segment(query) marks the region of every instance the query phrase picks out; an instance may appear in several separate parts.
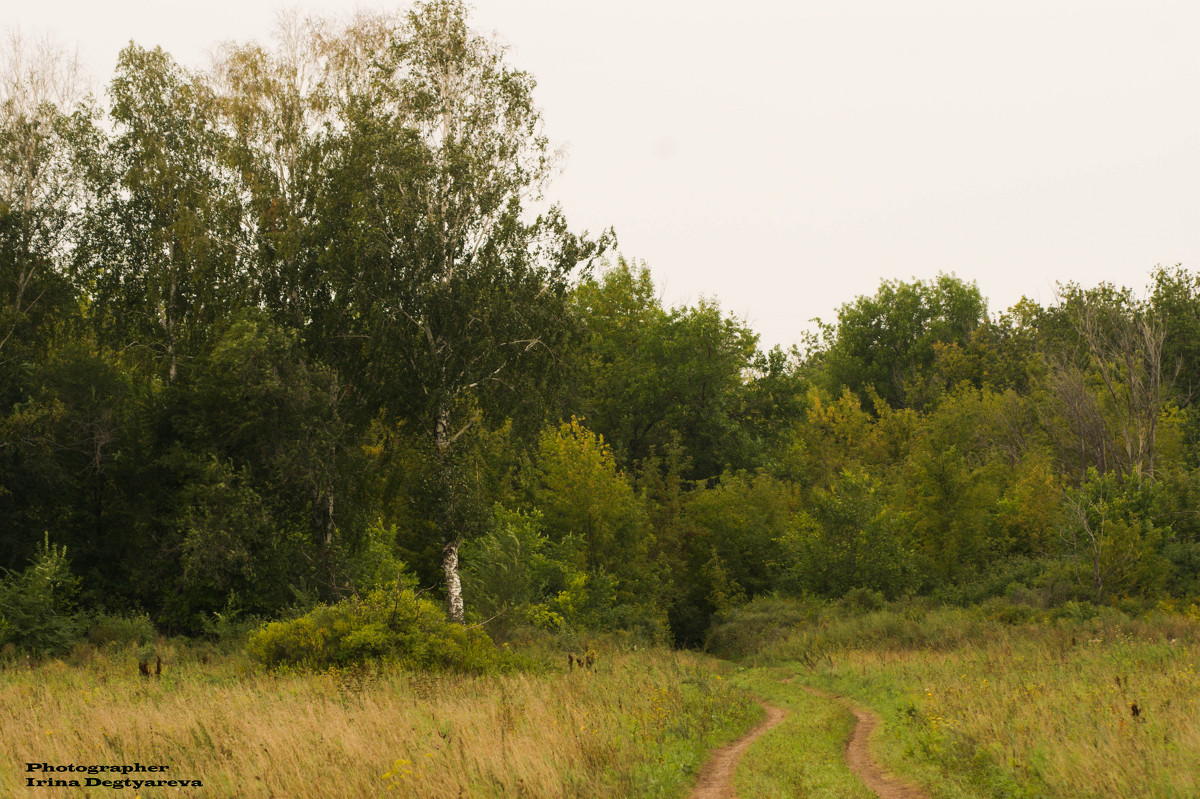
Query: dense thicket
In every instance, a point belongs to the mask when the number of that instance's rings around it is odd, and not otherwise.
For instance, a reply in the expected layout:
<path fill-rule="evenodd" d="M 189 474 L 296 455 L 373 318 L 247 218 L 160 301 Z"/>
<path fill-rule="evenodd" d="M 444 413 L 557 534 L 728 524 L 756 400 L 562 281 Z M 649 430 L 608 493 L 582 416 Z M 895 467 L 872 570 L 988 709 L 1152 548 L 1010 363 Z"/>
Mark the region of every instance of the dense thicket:
<path fill-rule="evenodd" d="M 714 613 L 761 595 L 932 594 L 964 602 L 1019 589 L 1043 602 L 1149 600 L 1200 595 L 1200 410 L 1200 277 L 1181 268 L 1154 270 L 1144 297 L 1125 287 L 1065 285 L 1048 308 L 1026 300 L 993 315 L 976 286 L 955 277 L 882 283 L 877 293 L 848 301 L 805 350 L 763 352 L 753 331 L 712 302 L 665 308 L 644 265 L 599 259 L 612 241 L 572 233 L 560 211 L 540 199 L 554 161 L 532 98 L 533 78 L 508 66 L 503 48 L 471 32 L 461 3 L 437 0 L 398 16 L 363 16 L 346 25 L 286 18 L 275 46 L 226 45 L 209 71 L 189 72 L 161 50 L 125 49 L 103 99 L 71 97 L 74 70 L 51 52 L 0 88 L 0 639 L 31 648 L 55 648 L 77 633 L 78 612 L 146 612 L 162 629 L 202 634 L 219 618 L 267 617 L 415 584 L 444 591 L 451 620 L 485 619 L 494 634 L 529 626 L 553 629 L 621 628 L 698 644 Z"/>

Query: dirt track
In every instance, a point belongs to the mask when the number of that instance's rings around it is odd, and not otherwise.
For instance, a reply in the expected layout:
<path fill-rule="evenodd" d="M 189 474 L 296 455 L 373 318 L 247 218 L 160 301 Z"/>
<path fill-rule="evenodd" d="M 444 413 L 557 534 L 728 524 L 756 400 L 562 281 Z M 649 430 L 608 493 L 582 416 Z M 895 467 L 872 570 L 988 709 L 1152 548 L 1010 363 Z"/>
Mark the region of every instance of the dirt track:
<path fill-rule="evenodd" d="M 696 786 L 691 795 L 691 799 L 733 799 L 737 796 L 733 783 L 733 775 L 744 751 L 760 736 L 781 722 L 786 717 L 786 711 L 761 702 L 767 713 L 766 719 L 754 729 L 737 741 L 715 751 L 703 768 Z"/>
<path fill-rule="evenodd" d="M 888 774 L 871 756 L 868 743 L 872 733 L 879 723 L 879 716 L 872 711 L 857 706 L 842 697 L 829 694 L 805 686 L 806 691 L 816 696 L 840 703 L 853 713 L 857 721 L 845 751 L 845 759 L 851 770 L 881 799 L 928 799 L 927 793 Z"/>
<path fill-rule="evenodd" d="M 850 769 L 881 799 L 929 799 L 923 790 L 892 777 L 871 757 L 868 744 L 870 736 L 879 723 L 879 715 L 850 703 L 845 698 L 804 687 L 811 694 L 843 705 L 853 713 L 856 719 L 856 724 L 845 750 L 845 759 Z M 759 737 L 781 722 L 786 716 L 785 710 L 762 703 L 768 716 L 760 725 L 737 741 L 715 751 L 702 770 L 697 784 L 691 795 L 691 799 L 736 799 L 737 795 L 733 783 L 733 775 L 744 751 Z"/>

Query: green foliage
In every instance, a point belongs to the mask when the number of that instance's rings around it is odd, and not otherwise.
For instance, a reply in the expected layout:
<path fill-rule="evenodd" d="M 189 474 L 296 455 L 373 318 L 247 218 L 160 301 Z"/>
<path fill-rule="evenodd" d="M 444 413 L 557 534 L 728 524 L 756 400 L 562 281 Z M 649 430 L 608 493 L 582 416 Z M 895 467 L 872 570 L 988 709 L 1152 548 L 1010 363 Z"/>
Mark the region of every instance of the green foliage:
<path fill-rule="evenodd" d="M 698 488 L 686 494 L 678 523 L 684 567 L 675 575 L 676 597 L 670 609 L 672 631 L 680 643 L 695 645 L 700 644 L 712 614 L 729 606 L 769 591 L 776 586 L 784 551 L 780 542 L 794 525 L 798 496 L 793 487 L 761 472 L 754 474 L 726 474 L 713 488 Z"/>
<path fill-rule="evenodd" d="M 898 508 L 906 535 L 920 555 L 929 577 L 939 582 L 960 578 L 984 567 L 990 558 L 1007 553 L 1010 543 L 1002 538 L 993 518 L 1012 472 L 1010 462 L 993 446 L 989 428 L 995 424 L 998 397 L 990 392 L 965 388 L 946 397 L 936 410 L 925 417 L 906 461 Z"/>
<path fill-rule="evenodd" d="M 46 530 L 55 530 L 55 540 L 68 547 L 84 582 L 82 600 L 92 601 L 128 591 L 125 545 L 135 533 L 133 521 L 128 515 L 131 497 L 147 486 L 137 484 L 147 460 L 143 447 L 148 420 L 147 386 L 121 355 L 97 346 L 93 337 L 63 331 L 54 335 L 34 361 L 19 365 L 12 383 L 1 379 L 7 403 L 0 415 L 0 514 L 5 518 L 5 535 L 0 537 L 0 566 L 21 567 L 30 559 Z"/>
<path fill-rule="evenodd" d="M 415 587 L 416 579 L 408 572 L 406 564 L 397 556 L 397 531 L 395 526 L 384 527 L 380 522 L 368 526 L 361 542 L 353 549 L 336 550 L 335 558 L 339 563 L 338 571 L 343 574 L 347 588 L 354 593 L 364 593 L 393 583 L 403 588 Z"/>
<path fill-rule="evenodd" d="M 1148 299 L 1152 315 L 1162 323 L 1165 332 L 1162 348 L 1162 360 L 1174 374 L 1175 387 L 1179 396 L 1191 405 L 1200 395 L 1200 275 L 1177 265 L 1171 269 L 1159 266 L 1151 274 L 1152 283 Z"/>
<path fill-rule="evenodd" d="M 1044 451 L 1031 451 L 1025 453 L 1021 460 L 1013 466 L 1007 477 L 1004 492 L 995 505 L 994 534 L 995 541 L 1011 553 L 1028 556 L 1043 556 L 1054 551 L 1054 534 L 1062 526 L 1063 510 L 1063 496 L 1061 483 Z"/>
<path fill-rule="evenodd" d="M 616 627 L 659 638 L 668 620 L 677 643 L 699 645 L 711 620 L 773 593 L 839 598 L 865 616 L 883 599 L 923 593 L 1017 619 L 1076 598 L 1138 605 L 1200 594 L 1200 410 L 1200 278 L 1181 268 L 1155 270 L 1148 299 L 1124 287 L 1065 285 L 1050 308 L 1025 299 L 992 319 L 976 285 L 946 274 L 929 281 L 891 281 L 844 304 L 807 350 L 759 352 L 756 333 L 712 300 L 665 308 L 646 266 L 622 259 L 594 278 L 590 269 L 612 240 L 573 233 L 556 207 L 532 214 L 555 168 L 530 76 L 512 66 L 503 47 L 473 31 L 461 0 L 434 0 L 394 14 L 357 17 L 351 24 L 299 22 L 275 51 L 253 44 L 224 47 L 212 72 L 189 72 L 162 51 L 129 46 L 121 54 L 105 102 L 90 99 L 73 111 L 33 76 L 19 76 L 0 105 L 0 452 L 0 553 L 7 639 L 26 629 L 48 649 L 72 635 L 62 547 L 72 552 L 82 605 L 142 612 L 164 631 L 212 634 L 283 613 L 370 614 L 332 603 L 389 585 L 453 586 L 453 553 L 460 553 L 469 617 L 506 636 L 535 627 L 572 635 Z M 320 657 L 399 656 L 387 632 L 359 623 Z M 96 640 L 145 638 L 145 625 L 104 615 L 94 622 Z M 39 540 L 52 529 L 60 555 Z"/>
<path fill-rule="evenodd" d="M 840 394 L 833 396 L 820 388 L 810 388 L 807 393 L 801 411 L 793 423 L 791 434 L 780 458 L 780 470 L 788 479 L 805 486 L 830 486 L 842 471 L 870 460 L 874 437 L 879 429 L 870 413 L 863 409 L 861 401 L 849 388 L 843 388 Z"/>
<path fill-rule="evenodd" d="M 74 601 L 79 579 L 72 576 L 66 556 L 66 548 L 51 544 L 47 533 L 31 564 L 20 573 L 6 571 L 0 578 L 0 645 L 11 643 L 21 649 L 40 654 L 56 654 L 67 650 L 79 638 L 84 626 L 83 618 L 75 612 Z"/>
<path fill-rule="evenodd" d="M 895 598 L 914 586 L 913 554 L 904 547 L 884 505 L 879 484 L 863 470 L 844 470 L 831 489 L 814 491 L 794 528 L 784 533 L 779 540 L 785 551 L 786 572 L 781 584 L 794 592 L 810 592 L 821 596 L 836 597 L 856 589 L 871 589 Z"/>
<path fill-rule="evenodd" d="M 442 609 L 430 601 L 417 597 L 413 590 L 394 587 L 375 589 L 364 597 L 349 598 L 332 605 L 322 605 L 295 619 L 269 623 L 250 636 L 245 649 L 253 659 L 271 668 L 291 666 L 317 670 L 382 659 L 415 669 L 444 669 L 479 672 L 496 667 L 499 658 L 490 639 L 481 631 L 448 622 Z"/>
<path fill-rule="evenodd" d="M 87 628 L 86 635 L 88 642 L 96 646 L 111 646 L 115 648 L 124 648 L 130 645 L 144 646 L 154 641 L 159 634 L 147 614 L 119 614 L 101 613 L 94 616 Z"/>
<path fill-rule="evenodd" d="M 1066 523 L 1062 533 L 1062 546 L 1079 589 L 1089 594 L 1099 603 L 1107 597 L 1132 593 L 1153 594 L 1161 590 L 1169 574 L 1169 563 L 1158 552 L 1165 532 L 1153 523 L 1151 512 L 1153 492 L 1149 484 L 1138 485 L 1131 481 L 1121 483 L 1115 473 L 1101 475 L 1090 468 L 1085 484 L 1066 493 Z"/>
<path fill-rule="evenodd" d="M 350 589 L 377 567 L 391 572 L 378 579 L 395 580 L 396 572 L 381 560 L 380 545 L 369 536 L 351 472 L 360 463 L 361 451 L 350 446 L 350 432 L 341 418 L 337 376 L 304 354 L 295 335 L 254 311 L 240 314 L 216 339 L 211 350 L 165 392 L 160 415 L 173 434 L 158 444 L 159 491 L 172 498 L 149 525 L 159 540 L 170 542 L 174 569 L 167 570 L 175 589 L 165 601 L 158 620 L 174 628 L 199 632 L 210 613 L 235 611 L 270 616 L 296 601 L 298 592 L 327 601 Z M 360 554 L 377 565 L 356 563 Z"/>
<path fill-rule="evenodd" d="M 602 437 L 589 430 L 577 418 L 554 429 L 548 429 L 542 434 L 533 467 L 531 502 L 541 513 L 547 535 L 558 548 L 559 556 L 579 571 L 594 574 L 603 571 L 624 582 L 618 590 L 629 601 L 638 601 L 636 581 L 647 557 L 652 536 L 646 528 L 643 505 L 622 473 L 618 470 L 612 452 Z"/>
<path fill-rule="evenodd" d="M 968 606 L 983 603 L 991 599 L 1004 598 L 1017 603 L 1044 605 L 1062 601 L 1062 597 L 1056 597 L 1050 589 L 1052 585 L 1048 585 L 1048 572 L 1052 571 L 1052 563 L 1045 559 L 1037 559 L 1021 555 L 994 559 L 986 569 L 960 582 L 939 587 L 931 594 L 937 601 L 960 606 Z"/>
<path fill-rule="evenodd" d="M 693 554 L 706 564 L 716 552 L 730 581 L 752 596 L 767 591 L 776 575 L 781 554 L 778 542 L 793 525 L 797 497 L 792 487 L 764 473 L 727 474 L 712 488 L 694 491 L 687 497 L 682 522 L 693 538 Z"/>
<path fill-rule="evenodd" d="M 147 50 L 132 44 L 120 53 L 116 73 L 109 87 L 111 137 L 101 132 L 106 122 L 95 121 L 92 131 L 79 137 L 79 150 L 91 201 L 75 254 L 75 270 L 97 301 L 92 307 L 106 340 L 119 347 L 134 340 L 152 356 L 160 376 L 173 382 L 186 361 L 202 351 L 217 322 L 248 300 L 247 272 L 238 268 L 237 253 L 245 241 L 236 183 L 228 179 L 221 160 L 225 144 L 220 130 L 213 122 L 213 97 L 204 80 L 185 71 L 162 49 Z"/>
<path fill-rule="evenodd" d="M 705 641 L 705 649 L 725 657 L 737 658 L 754 653 L 767 644 L 776 640 L 795 628 L 816 620 L 821 614 L 824 604 L 820 600 L 788 598 L 771 595 L 756 598 L 739 607 L 725 609 L 714 616 L 712 625 Z"/>
<path fill-rule="evenodd" d="M 585 279 L 574 289 L 571 300 L 584 337 L 576 360 L 581 396 L 573 397 L 572 412 L 581 409 L 591 425 L 610 442 L 618 459 L 627 469 L 678 441 L 690 461 L 689 478 L 714 478 L 727 468 L 749 467 L 757 442 L 780 411 L 771 405 L 788 403 L 786 366 L 779 355 L 757 364 L 761 371 L 753 393 L 742 377 L 755 363 L 757 336 L 737 319 L 723 314 L 717 304 L 705 300 L 690 308 L 664 309 L 657 297 L 648 269 L 621 259 L 598 279 Z"/>
<path fill-rule="evenodd" d="M 951 275 L 940 275 L 935 281 L 906 283 L 899 281 L 884 281 L 874 296 L 860 298 L 839 308 L 837 324 L 828 329 L 834 340 L 822 355 L 826 383 L 833 394 L 846 385 L 875 410 L 880 410 L 870 394 L 872 388 L 889 407 L 922 407 L 924 385 L 938 357 L 938 345 L 967 345 L 972 333 L 986 318 L 986 304 L 974 283 L 966 283 Z"/>
<path fill-rule="evenodd" d="M 1192 541 L 1171 541 L 1164 546 L 1161 553 L 1169 565 L 1170 574 L 1167 592 L 1172 596 L 1191 598 L 1200 598 L 1200 542 Z"/>
<path fill-rule="evenodd" d="M 562 628 L 564 617 L 551 609 L 552 588 L 570 585 L 575 572 L 569 565 L 554 559 L 551 553 L 552 546 L 542 531 L 541 515 L 536 512 L 526 514 L 496 506 L 493 527 L 488 533 L 464 546 L 463 555 L 466 565 L 463 571 L 464 591 L 470 599 L 476 615 L 488 621 L 488 626 L 502 639 L 516 626 L 528 626 L 553 630 Z"/>

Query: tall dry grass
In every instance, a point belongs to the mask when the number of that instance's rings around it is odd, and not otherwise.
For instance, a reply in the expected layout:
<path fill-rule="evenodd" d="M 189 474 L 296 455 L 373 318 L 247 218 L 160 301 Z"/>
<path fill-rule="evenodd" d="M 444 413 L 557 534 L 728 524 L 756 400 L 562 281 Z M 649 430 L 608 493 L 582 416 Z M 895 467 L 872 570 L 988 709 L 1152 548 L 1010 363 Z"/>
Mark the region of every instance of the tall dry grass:
<path fill-rule="evenodd" d="M 714 661 L 672 651 L 602 652 L 594 669 L 480 676 L 406 673 L 388 669 L 284 675 L 265 673 L 234 657 L 203 664 L 180 651 L 169 652 L 161 680 L 139 678 L 133 652 L 107 655 L 86 650 L 80 664 L 52 663 L 33 668 L 11 663 L 0 676 L 0 718 L 3 724 L 0 796 L 27 796 L 25 762 L 168 765 L 171 777 L 203 780 L 204 788 L 184 791 L 191 797 L 619 797 L 684 795 L 709 747 L 734 736 L 751 723 L 758 708 L 723 680 Z M 179 788 L 141 790 L 140 797 L 181 795 Z M 111 787 L 70 792 L 70 796 L 113 796 Z"/>

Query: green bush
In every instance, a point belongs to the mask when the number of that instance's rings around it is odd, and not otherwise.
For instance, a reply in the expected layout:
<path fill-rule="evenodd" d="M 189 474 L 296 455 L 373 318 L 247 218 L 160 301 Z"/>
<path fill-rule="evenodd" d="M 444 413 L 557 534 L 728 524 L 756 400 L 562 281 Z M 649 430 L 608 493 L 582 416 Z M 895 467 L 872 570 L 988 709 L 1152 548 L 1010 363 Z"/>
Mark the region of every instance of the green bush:
<path fill-rule="evenodd" d="M 350 598 L 333 605 L 322 605 L 295 619 L 268 623 L 250 636 L 245 649 L 251 657 L 271 668 L 290 665 L 314 670 L 378 660 L 396 662 L 413 669 L 445 669 L 480 672 L 498 667 L 499 659 L 491 639 L 481 631 L 448 622 L 442 609 L 430 601 L 418 598 L 411 589 L 380 588 L 361 598 Z"/>
<path fill-rule="evenodd" d="M 81 616 L 75 612 L 73 602 L 78 586 L 78 578 L 72 577 L 67 560 L 65 547 L 51 546 L 47 534 L 31 565 L 20 573 L 6 571 L 0 578 L 0 646 L 10 643 L 21 649 L 41 654 L 56 654 L 67 651 L 80 637 L 84 625 Z"/>
<path fill-rule="evenodd" d="M 1163 547 L 1162 554 L 1171 565 L 1171 575 L 1167 590 L 1171 595 L 1179 597 L 1200 597 L 1200 542 L 1190 541 L 1172 541 Z"/>
<path fill-rule="evenodd" d="M 956 583 L 940 586 L 932 592 L 933 599 L 939 604 L 966 606 L 976 605 L 997 597 L 1012 596 L 1019 587 L 1029 590 L 1043 582 L 1050 562 L 1022 556 L 1011 556 L 993 560 L 986 570 L 969 576 Z M 1030 602 L 1042 602 L 1040 597 L 1035 599 L 1030 595 L 1024 598 Z"/>
<path fill-rule="evenodd" d="M 881 610 L 887 603 L 886 599 L 882 593 L 868 588 L 854 588 L 847 592 L 842 600 L 843 606 L 852 611 L 859 612 L 868 612 Z"/>
<path fill-rule="evenodd" d="M 994 598 L 988 600 L 980 605 L 987 619 L 1009 625 L 1021 625 L 1029 623 L 1034 620 L 1038 611 L 1035 607 L 1027 603 L 1015 602 L 1007 598 Z"/>
<path fill-rule="evenodd" d="M 783 550 L 782 561 L 785 567 L 778 586 L 793 593 L 809 592 L 828 598 L 840 597 L 857 588 L 892 599 L 905 595 L 915 586 L 917 578 L 914 555 L 903 544 L 879 481 L 861 469 L 845 469 L 830 487 L 812 492 L 808 505 L 796 518 L 796 523 L 776 539 Z"/>
<path fill-rule="evenodd" d="M 752 600 L 743 606 L 726 610 L 716 615 L 705 644 L 705 650 L 724 657 L 739 657 L 755 652 L 785 636 L 796 629 L 815 622 L 819 617 L 825 604 L 816 600 L 804 600 L 774 596 L 763 596 Z"/>
<path fill-rule="evenodd" d="M 154 641 L 157 636 L 157 631 L 146 613 L 130 615 L 108 614 L 101 613 L 94 617 L 87 630 L 87 641 L 96 646 L 112 645 L 120 649 L 132 643 L 142 646 Z"/>
<path fill-rule="evenodd" d="M 463 559 L 466 564 L 462 576 L 465 590 L 476 613 L 489 621 L 489 630 L 505 639 L 514 627 L 532 627 L 555 630 L 563 626 L 563 617 L 548 608 L 551 584 L 564 581 L 563 575 L 571 571 L 569 566 L 554 559 L 551 552 L 553 548 L 542 531 L 541 514 L 535 511 L 528 514 L 511 511 L 497 504 L 493 513 L 493 529 L 483 536 L 464 545 Z"/>

